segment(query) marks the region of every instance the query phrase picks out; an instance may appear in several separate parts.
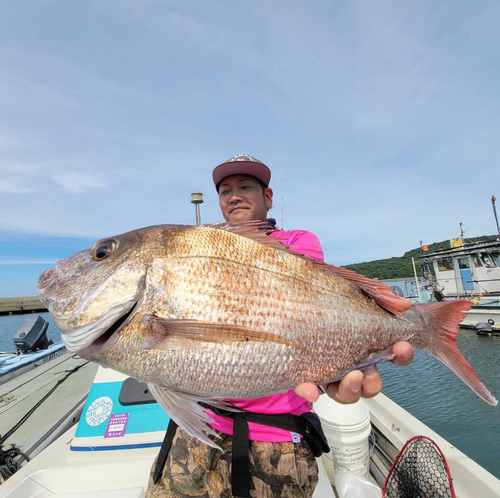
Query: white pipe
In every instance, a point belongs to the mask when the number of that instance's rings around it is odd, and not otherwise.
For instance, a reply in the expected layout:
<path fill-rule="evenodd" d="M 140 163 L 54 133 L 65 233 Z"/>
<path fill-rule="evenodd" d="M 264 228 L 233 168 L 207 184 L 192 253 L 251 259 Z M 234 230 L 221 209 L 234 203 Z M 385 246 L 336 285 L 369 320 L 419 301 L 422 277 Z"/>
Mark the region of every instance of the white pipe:
<path fill-rule="evenodd" d="M 412 257 L 412 261 L 414 272 L 416 283 L 417 290 L 419 301 L 419 303 L 422 303 L 421 293 L 420 293 L 418 277 L 417 275 L 416 268 L 415 264 L 414 257 Z"/>

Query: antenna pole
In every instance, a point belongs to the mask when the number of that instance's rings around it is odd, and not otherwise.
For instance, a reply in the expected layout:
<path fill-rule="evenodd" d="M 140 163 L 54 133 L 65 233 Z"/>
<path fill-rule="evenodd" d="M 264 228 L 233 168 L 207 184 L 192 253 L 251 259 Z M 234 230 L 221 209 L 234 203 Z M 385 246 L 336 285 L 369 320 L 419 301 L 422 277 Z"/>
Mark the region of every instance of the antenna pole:
<path fill-rule="evenodd" d="M 415 264 L 414 257 L 412 257 L 412 262 L 415 278 L 416 285 L 418 297 L 419 299 L 419 303 L 422 303 L 422 299 L 419 287 L 419 282 Z"/>
<path fill-rule="evenodd" d="M 495 205 L 496 199 L 495 195 L 492 195 L 491 201 L 492 203 L 493 210 L 497 228 L 497 240 L 500 241 L 500 228 Z"/>
<path fill-rule="evenodd" d="M 281 227 L 284 231 L 284 177 L 284 157 L 285 141 L 285 137 L 283 134 L 283 143 L 282 160 L 281 171 L 282 175 L 281 182 Z"/>

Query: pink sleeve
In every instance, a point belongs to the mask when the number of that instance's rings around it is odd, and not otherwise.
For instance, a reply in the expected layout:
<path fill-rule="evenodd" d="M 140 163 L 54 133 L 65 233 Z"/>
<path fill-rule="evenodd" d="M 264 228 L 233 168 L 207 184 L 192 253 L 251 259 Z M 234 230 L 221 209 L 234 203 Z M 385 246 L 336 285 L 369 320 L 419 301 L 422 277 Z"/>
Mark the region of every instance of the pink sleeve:
<path fill-rule="evenodd" d="M 289 232 L 280 230 L 268 234 L 271 236 L 282 238 L 283 242 L 291 247 L 289 248 L 294 251 L 315 259 L 324 262 L 324 257 L 321 245 L 316 235 L 311 232 L 303 230 L 294 230 Z"/>

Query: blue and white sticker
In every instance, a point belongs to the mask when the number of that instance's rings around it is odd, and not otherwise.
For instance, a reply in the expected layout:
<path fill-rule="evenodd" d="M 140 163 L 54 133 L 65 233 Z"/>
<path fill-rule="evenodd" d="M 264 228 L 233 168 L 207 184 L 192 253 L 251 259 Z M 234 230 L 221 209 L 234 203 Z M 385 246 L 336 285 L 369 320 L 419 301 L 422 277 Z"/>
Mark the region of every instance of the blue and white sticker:
<path fill-rule="evenodd" d="M 291 432 L 292 440 L 293 443 L 300 443 L 301 439 L 299 434 L 294 432 Z"/>
<path fill-rule="evenodd" d="M 103 396 L 93 401 L 87 410 L 85 417 L 86 422 L 90 426 L 97 426 L 103 423 L 110 415 L 112 411 L 113 405 L 112 399 L 106 396 Z"/>

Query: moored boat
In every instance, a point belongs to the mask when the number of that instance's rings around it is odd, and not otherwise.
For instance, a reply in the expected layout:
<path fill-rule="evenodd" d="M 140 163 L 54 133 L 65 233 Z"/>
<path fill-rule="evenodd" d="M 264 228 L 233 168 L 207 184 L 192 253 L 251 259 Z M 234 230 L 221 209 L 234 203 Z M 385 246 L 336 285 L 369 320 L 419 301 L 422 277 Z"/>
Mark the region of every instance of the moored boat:
<path fill-rule="evenodd" d="M 17 329 L 13 337 L 13 341 L 16 351 L 10 351 L 0 352 L 0 385 L 5 383 L 30 370 L 49 362 L 65 352 L 66 348 L 62 342 L 54 344 L 53 341 L 47 338 L 48 323 L 41 315 L 28 315 L 21 323 Z"/>
<path fill-rule="evenodd" d="M 434 292 L 438 300 L 442 298 L 471 298 L 482 295 L 490 297 L 495 296 L 500 297 L 500 241 L 491 241 L 489 242 L 479 242 L 471 244 L 465 244 L 458 247 L 422 255 L 424 275 L 434 286 Z"/>
<path fill-rule="evenodd" d="M 500 334 L 500 295 L 497 297 L 481 297 L 473 307 L 468 312 L 461 324 L 462 327 L 471 328 L 475 330 L 479 334 L 487 335 L 492 334 L 496 335 Z"/>
<path fill-rule="evenodd" d="M 21 354 L 8 352 L 4 352 L 0 353 L 0 385 L 5 383 L 26 372 L 53 360 L 65 352 L 66 349 L 63 343 L 60 343 L 49 346 L 47 349 L 39 351 Z"/>
<path fill-rule="evenodd" d="M 431 290 L 434 299 L 439 300 L 462 298 L 473 300 L 475 304 L 468 312 L 461 326 L 474 329 L 479 333 L 500 333 L 500 241 L 489 241 L 470 244 L 463 244 L 458 247 L 422 255 L 424 274 L 427 280 L 427 288 Z"/>

